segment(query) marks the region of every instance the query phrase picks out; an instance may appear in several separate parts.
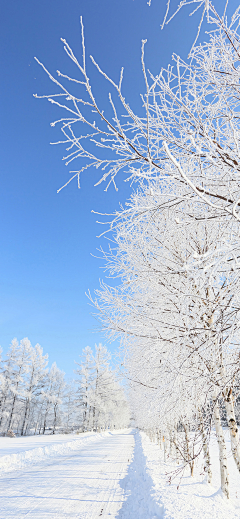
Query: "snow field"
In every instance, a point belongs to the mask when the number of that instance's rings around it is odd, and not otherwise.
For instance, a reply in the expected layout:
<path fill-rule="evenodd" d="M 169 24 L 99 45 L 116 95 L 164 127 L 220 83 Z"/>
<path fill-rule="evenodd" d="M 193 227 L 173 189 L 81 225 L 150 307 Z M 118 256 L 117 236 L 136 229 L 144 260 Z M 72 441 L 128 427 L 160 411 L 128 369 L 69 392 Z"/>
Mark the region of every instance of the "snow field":
<path fill-rule="evenodd" d="M 21 438 L 10 438 L 0 437 L 0 475 L 14 470 L 19 470 L 47 459 L 61 455 L 65 455 L 88 444 L 110 435 L 110 432 L 106 432 L 99 434 L 89 432 L 78 435 L 68 435 L 36 436 Z M 2 455 L 6 450 L 10 453 L 6 455 Z"/>
<path fill-rule="evenodd" d="M 171 485 L 168 484 L 168 474 L 177 468 L 176 464 L 172 462 L 168 462 L 164 463 L 163 456 L 163 452 L 157 444 L 151 442 L 147 435 L 141 431 L 140 435 L 144 456 L 146 456 L 146 467 L 147 473 L 152 480 L 154 487 L 154 492 L 152 489 L 152 496 L 155 500 L 156 504 L 161 503 L 164 510 L 163 519 L 240 519 L 240 477 L 231 454 L 228 434 L 225 432 L 228 454 L 228 461 L 230 484 L 230 500 L 228 501 L 222 497 L 220 487 L 220 474 L 217 442 L 214 432 L 212 435 L 210 447 L 210 452 L 213 476 L 213 485 L 204 484 L 204 476 L 202 472 L 202 459 L 199 459 L 196 464 L 193 477 L 190 477 L 188 467 L 181 479 L 178 477 L 172 481 Z M 148 514 L 144 516 L 144 519 L 155 519 L 156 516 Z M 135 519 L 135 517 L 129 515 L 129 518 Z"/>

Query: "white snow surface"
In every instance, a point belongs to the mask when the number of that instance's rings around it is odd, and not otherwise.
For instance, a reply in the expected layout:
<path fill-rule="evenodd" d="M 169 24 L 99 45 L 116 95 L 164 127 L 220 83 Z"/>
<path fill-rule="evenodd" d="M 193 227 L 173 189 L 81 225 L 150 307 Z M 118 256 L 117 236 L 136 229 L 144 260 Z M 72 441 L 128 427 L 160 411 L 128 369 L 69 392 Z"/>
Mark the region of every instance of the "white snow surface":
<path fill-rule="evenodd" d="M 48 445 L 56 444 L 60 444 L 74 440 L 78 439 L 82 439 L 83 437 L 96 435 L 95 433 L 87 432 L 89 433 L 73 434 L 57 434 L 53 435 L 51 434 L 41 435 L 23 436 L 14 438 L 4 437 L 0 437 L 0 457 L 7 455 L 15 454 L 24 451 L 33 449 L 37 447 L 44 447 Z"/>
<path fill-rule="evenodd" d="M 0 477 L 0 519 L 21 519 L 26 517 L 30 519 L 96 519 L 100 516 L 104 519 L 116 518 L 124 499 L 124 491 L 119 483 L 127 474 L 128 466 L 131 461 L 134 444 L 134 437 L 129 430 L 90 435 L 68 443 L 57 444 L 25 451 L 32 454 L 39 449 L 48 449 L 45 459 L 39 452 L 38 461 L 34 456 L 34 464 L 26 466 L 22 469 L 3 473 Z M 54 447 L 58 447 L 58 453 L 53 457 L 47 455 Z M 13 459 L 12 468 L 13 468 L 15 456 L 24 456 L 24 451 L 12 454 Z M 13 443 L 17 443 L 17 439 L 12 439 Z M 69 449 L 66 454 L 65 448 Z"/>
<path fill-rule="evenodd" d="M 151 491 L 151 499 L 155 500 L 156 504 L 163 507 L 163 515 L 144 515 L 145 519 L 152 519 L 156 517 L 162 517 L 165 519 L 240 519 L 240 474 L 238 472 L 231 453 L 229 436 L 225 430 L 225 436 L 228 452 L 228 462 L 230 485 L 230 500 L 223 499 L 220 488 L 220 473 L 218 453 L 218 448 L 215 433 L 212 433 L 210 445 L 210 452 L 213 476 L 213 481 L 211 486 L 204 482 L 203 467 L 203 461 L 200 456 L 195 468 L 195 473 L 192 478 L 189 474 L 189 469 L 186 469 L 182 478 L 173 479 L 170 486 L 168 482 L 170 473 L 177 468 L 176 463 L 164 463 L 163 452 L 156 443 L 151 442 L 144 432 L 140 433 L 143 452 L 146 457 L 146 473 L 151 477 L 153 484 Z M 142 517 L 134 514 L 127 516 L 123 516 L 124 519 Z"/>
<path fill-rule="evenodd" d="M 33 436 L 14 438 L 0 437 L 0 474 L 14 470 L 23 468 L 51 457 L 57 456 L 62 454 L 66 454 L 79 447 L 96 440 L 99 436 L 94 433 L 84 433 L 80 435 L 75 434 L 69 435 L 59 434 L 61 435 Z M 99 435 L 105 437 L 110 433 L 106 432 Z"/>
<path fill-rule="evenodd" d="M 213 433 L 211 444 L 211 460 L 214 477 L 212 486 L 203 483 L 202 464 L 201 458 L 195 469 L 195 474 L 193 478 L 185 471 L 179 487 L 179 477 L 173 480 L 171 485 L 168 484 L 168 474 L 178 466 L 174 463 L 164 463 L 162 450 L 143 433 L 128 429 L 123 431 L 106 432 L 101 434 L 87 433 L 79 435 L 63 435 L 20 438 L 0 438 L 0 519 L 67 519 L 96 519 L 100 517 L 106 519 L 240 519 L 240 477 L 230 453 L 230 444 L 227 438 L 231 501 L 224 500 L 219 492 L 220 482 L 219 464 L 217 453 L 217 444 Z"/>

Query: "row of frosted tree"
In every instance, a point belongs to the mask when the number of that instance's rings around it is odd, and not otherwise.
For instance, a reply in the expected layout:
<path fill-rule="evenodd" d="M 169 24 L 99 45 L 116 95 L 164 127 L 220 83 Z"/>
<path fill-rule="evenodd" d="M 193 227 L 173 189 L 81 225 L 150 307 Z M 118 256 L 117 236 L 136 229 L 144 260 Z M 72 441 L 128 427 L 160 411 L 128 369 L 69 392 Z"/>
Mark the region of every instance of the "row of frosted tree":
<path fill-rule="evenodd" d="M 102 96 L 91 86 L 85 50 L 84 31 L 82 23 L 82 59 L 78 59 L 64 39 L 64 49 L 75 67 L 75 74 L 71 77 L 59 71 L 57 79 L 39 62 L 57 88 L 57 93 L 45 97 L 59 110 L 59 119 L 51 125 L 60 124 L 67 151 L 65 156 L 66 164 L 80 158 L 82 163 L 67 183 L 76 177 L 79 185 L 81 173 L 91 166 L 103 171 L 99 181 L 116 186 L 117 178 L 122 170 L 126 180 L 138 184 L 125 208 L 119 208 L 106 228 L 110 248 L 102 250 L 107 276 L 114 281 L 103 282 L 94 296 L 89 296 L 110 339 L 120 339 L 123 356 L 123 367 L 129 383 L 129 396 L 138 426 L 146 430 L 167 448 L 167 453 L 178 460 L 177 472 L 188 465 L 193 474 L 194 460 L 203 452 L 206 478 L 210 484 L 212 478 L 209 448 L 210 433 L 214 429 L 217 437 L 223 495 L 229 497 L 228 459 L 221 415 L 225 414 L 231 440 L 232 455 L 240 472 L 240 448 L 236 414 L 236 402 L 239 390 L 240 354 L 240 109 L 240 12 L 239 8 L 227 19 L 227 6 L 220 15 L 210 1 L 184 0 L 178 10 L 189 3 L 202 10 L 199 28 L 206 22 L 210 28 L 203 43 L 194 43 L 187 61 L 174 54 L 172 64 L 155 75 L 146 70 L 144 54 L 146 41 L 142 41 L 142 67 L 146 89 L 142 97 L 142 113 L 134 113 L 123 93 L 123 68 L 118 83 L 111 79 L 91 56 L 92 64 L 105 79 L 109 90 L 110 107 L 102 107 Z M 94 420 L 95 410 L 92 404 L 85 420 Z M 109 216 L 101 218 L 106 224 Z"/>
<path fill-rule="evenodd" d="M 118 428 L 127 426 L 129 421 L 128 409 L 123 389 L 117 380 L 115 373 L 110 367 L 111 354 L 101 344 L 95 347 L 95 356 L 89 347 L 83 350 L 83 357 L 76 371 L 76 380 L 66 384 L 64 372 L 59 369 L 55 363 L 48 369 L 48 355 L 44 355 L 40 345 L 32 346 L 29 340 L 25 338 L 19 342 L 14 338 L 4 359 L 0 359 L 0 434 L 16 435 L 40 434 L 62 432 L 100 430 L 117 427 Z"/>
<path fill-rule="evenodd" d="M 109 364 L 111 359 L 111 355 L 104 346 L 100 345 L 95 347 L 95 356 L 89 346 L 83 350 L 82 361 L 78 365 L 76 372 L 78 374 L 80 381 L 77 392 L 77 401 L 82 410 L 82 431 L 92 430 L 99 431 L 103 429 L 128 427 L 130 419 L 128 405 L 124 391 L 117 380 L 116 375 L 110 368 Z"/>

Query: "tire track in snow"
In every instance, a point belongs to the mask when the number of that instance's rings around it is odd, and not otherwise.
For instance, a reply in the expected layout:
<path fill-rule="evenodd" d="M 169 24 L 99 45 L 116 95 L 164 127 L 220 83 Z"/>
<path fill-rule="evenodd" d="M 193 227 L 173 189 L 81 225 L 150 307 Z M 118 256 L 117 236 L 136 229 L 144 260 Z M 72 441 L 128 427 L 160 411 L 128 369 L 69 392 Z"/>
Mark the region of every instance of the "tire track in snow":
<path fill-rule="evenodd" d="M 127 472 L 128 462 L 132 454 L 134 439 L 132 434 L 116 433 L 108 437 L 102 438 L 92 444 L 83 446 L 70 456 L 63 456 L 53 459 L 38 470 L 36 466 L 31 470 L 17 472 L 13 477 L 1 478 L 0 496 L 2 495 L 2 506 L 0 510 L 0 519 L 54 519 L 95 519 L 99 517 L 106 519 L 115 518 L 117 513 L 123 502 L 124 494 L 118 480 L 123 478 Z"/>
<path fill-rule="evenodd" d="M 99 486 L 101 486 L 102 476 L 105 475 L 105 481 L 108 480 L 108 486 L 106 490 L 100 492 L 98 498 L 100 505 L 99 515 L 96 515 L 96 510 L 94 510 L 91 516 L 87 515 L 85 519 L 96 519 L 97 517 L 106 518 L 115 518 L 118 510 L 121 506 L 124 498 L 124 493 L 118 481 L 126 474 L 127 468 L 131 459 L 134 445 L 134 438 L 131 432 L 126 439 L 127 441 L 123 442 L 121 441 L 116 447 L 112 455 L 108 454 L 103 457 L 105 458 L 104 465 L 105 468 L 101 470 L 102 475 L 99 479 Z M 113 464 L 117 468 L 116 472 L 112 470 Z M 115 439 L 117 442 L 117 435 L 114 434 Z"/>
<path fill-rule="evenodd" d="M 69 442 L 65 442 L 57 444 L 58 452 L 54 449 L 55 445 L 48 447 L 47 456 L 37 457 L 34 454 L 39 452 L 39 448 L 25 451 L 19 454 L 20 456 L 29 453 L 34 455 L 30 459 L 32 460 L 33 464 L 38 466 L 39 464 L 44 463 L 44 469 L 37 469 L 36 466 L 31 470 L 29 470 L 29 464 L 27 465 L 28 469 L 28 475 L 37 471 L 39 475 L 42 472 L 46 471 L 46 467 L 50 467 L 52 466 L 59 465 L 76 456 L 76 452 L 68 456 L 64 453 L 64 451 L 77 451 L 81 450 L 90 444 L 94 442 L 99 440 L 99 435 L 93 436 L 87 436 L 89 437 L 77 438 Z M 65 482 L 63 482 L 61 486 L 58 484 L 54 486 L 50 493 L 43 497 L 41 501 L 52 496 L 54 493 L 64 486 Z M 21 467 L 19 467 L 19 459 L 18 462 L 14 468 L 14 463 L 7 472 L 13 471 L 14 469 L 21 470 L 25 469 L 26 465 L 23 463 Z M 22 517 L 26 517 L 39 505 L 39 501 L 32 509 L 27 512 L 28 513 Z M 7 456 L 8 459 L 13 458 L 13 462 L 15 462 L 16 454 Z M 40 447 L 40 451 L 45 453 L 45 448 Z M 14 492 L 11 493 L 10 498 L 14 496 Z M 61 446 L 63 448 L 63 452 L 61 455 Z M 53 459 L 57 456 L 55 455 L 58 454 L 58 459 Z M 100 435 L 105 436 L 106 432 Z M 25 455 L 23 459 L 25 462 Z M 5 457 L 1 458 L 4 459 Z"/>

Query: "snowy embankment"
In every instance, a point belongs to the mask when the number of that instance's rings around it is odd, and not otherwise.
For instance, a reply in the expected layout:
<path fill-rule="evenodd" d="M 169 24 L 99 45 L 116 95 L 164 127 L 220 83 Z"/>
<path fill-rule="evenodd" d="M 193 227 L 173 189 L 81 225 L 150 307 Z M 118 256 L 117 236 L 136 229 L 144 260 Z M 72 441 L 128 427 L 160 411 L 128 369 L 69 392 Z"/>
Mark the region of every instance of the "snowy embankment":
<path fill-rule="evenodd" d="M 133 517 L 148 519 L 162 518 L 169 519 L 210 519 L 240 519 L 240 477 L 231 454 L 229 437 L 225 432 L 228 451 L 228 461 L 230 485 L 230 501 L 223 498 L 220 490 L 220 475 L 218 455 L 218 446 L 213 432 L 210 449 L 213 478 L 213 485 L 204 484 L 203 463 L 201 458 L 196 462 L 194 477 L 190 476 L 187 468 L 181 478 L 174 478 L 170 486 L 168 480 L 170 475 L 179 466 L 172 462 L 164 463 L 163 452 L 156 443 L 151 443 L 146 433 L 139 433 L 138 450 L 139 467 L 136 467 L 136 480 L 132 474 L 132 497 L 136 497 L 138 504 L 137 514 L 133 514 L 136 504 L 132 503 L 132 513 L 121 515 L 128 502 L 125 502 L 119 516 L 120 519 L 133 519 Z M 139 477 L 141 482 L 146 482 L 144 490 L 141 483 L 139 489 L 134 488 L 135 482 L 138 486 Z M 144 466 L 147 474 L 144 476 Z M 159 514 L 162 509 L 162 515 Z"/>
<path fill-rule="evenodd" d="M 18 470 L 41 461 L 61 455 L 65 455 L 76 449 L 78 449 L 99 439 L 110 435 L 110 432 L 105 432 L 100 434 L 88 432 L 90 433 L 82 433 L 81 435 L 73 434 L 75 435 L 33 436 L 22 438 L 10 438 L 0 437 L 0 475 L 3 473 L 18 469 Z"/>

